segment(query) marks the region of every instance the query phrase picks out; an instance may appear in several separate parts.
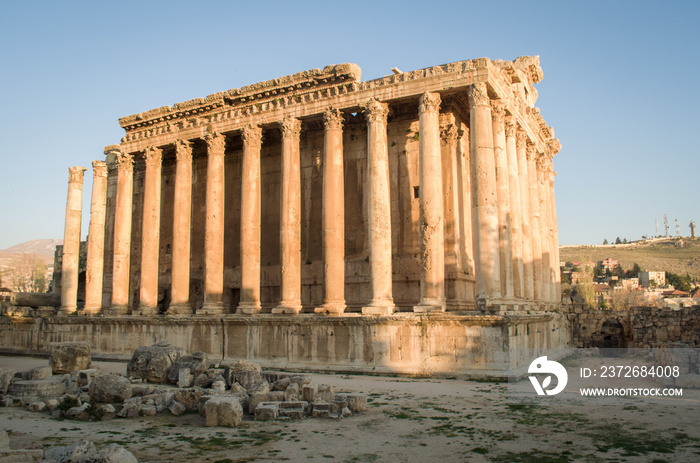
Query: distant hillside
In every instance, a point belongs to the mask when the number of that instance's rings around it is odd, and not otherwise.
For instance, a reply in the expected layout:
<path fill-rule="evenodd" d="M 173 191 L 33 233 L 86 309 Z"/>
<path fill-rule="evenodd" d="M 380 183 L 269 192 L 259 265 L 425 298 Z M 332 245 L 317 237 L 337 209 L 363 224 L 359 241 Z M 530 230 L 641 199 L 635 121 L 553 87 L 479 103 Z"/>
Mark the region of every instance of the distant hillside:
<path fill-rule="evenodd" d="M 0 250 L 0 253 L 10 253 L 14 254 L 19 253 L 25 253 L 54 258 L 55 247 L 62 244 L 64 240 L 56 239 L 39 239 L 37 240 L 33 240 L 18 244 L 3 250 Z"/>
<path fill-rule="evenodd" d="M 560 247 L 561 261 L 600 261 L 608 258 L 617 259 L 624 270 L 630 269 L 637 262 L 643 270 L 652 271 L 666 271 L 683 275 L 688 274 L 700 280 L 700 239 L 691 240 L 687 238 L 682 238 L 683 247 L 679 246 L 678 239 L 666 239 L 641 241 L 622 245 L 570 246 Z"/>

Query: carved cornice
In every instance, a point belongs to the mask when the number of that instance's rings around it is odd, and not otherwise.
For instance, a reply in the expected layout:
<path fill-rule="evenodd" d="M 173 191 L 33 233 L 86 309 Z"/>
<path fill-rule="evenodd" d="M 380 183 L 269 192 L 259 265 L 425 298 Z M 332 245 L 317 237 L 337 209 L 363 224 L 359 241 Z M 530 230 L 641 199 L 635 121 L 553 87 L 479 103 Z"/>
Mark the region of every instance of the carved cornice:
<path fill-rule="evenodd" d="M 554 138 L 548 141 L 548 146 L 551 152 L 552 156 L 553 156 L 560 152 L 561 148 L 561 144 L 559 140 L 560 139 Z"/>
<path fill-rule="evenodd" d="M 161 165 L 162 161 L 162 149 L 153 147 L 150 147 L 144 151 L 144 159 L 146 167 L 156 167 Z"/>
<path fill-rule="evenodd" d="M 204 136 L 204 140 L 207 145 L 207 155 L 223 155 L 225 150 L 225 135 L 215 132 L 212 133 L 209 133 Z"/>
<path fill-rule="evenodd" d="M 389 107 L 387 103 L 383 103 L 376 100 L 377 99 L 372 98 L 362 107 L 364 116 L 369 123 L 381 123 L 386 124 L 387 118 L 389 111 Z"/>
<path fill-rule="evenodd" d="M 69 183 L 80 183 L 82 186 L 84 175 L 84 173 L 87 169 L 84 167 L 78 166 L 69 167 Z"/>
<path fill-rule="evenodd" d="M 296 140 L 300 139 L 301 125 L 301 120 L 295 117 L 288 116 L 283 119 L 280 123 L 282 135 L 283 138 L 290 138 Z"/>
<path fill-rule="evenodd" d="M 107 175 L 107 163 L 104 161 L 94 160 L 92 161 L 93 171 L 93 176 L 94 178 L 101 177 L 106 177 Z"/>
<path fill-rule="evenodd" d="M 132 155 L 120 152 L 118 152 L 115 159 L 115 163 L 117 168 L 121 171 L 133 173 L 134 159 Z"/>
<path fill-rule="evenodd" d="M 323 117 L 324 125 L 326 130 L 335 129 L 342 129 L 344 118 L 342 111 L 333 108 L 329 108 L 328 110 L 323 113 Z"/>
<path fill-rule="evenodd" d="M 419 100 L 419 113 L 430 111 L 434 111 L 439 112 L 440 108 L 440 105 L 442 101 L 439 93 L 427 92 L 422 94 Z"/>
<path fill-rule="evenodd" d="M 489 99 L 486 84 L 482 82 L 478 82 L 473 84 L 469 86 L 467 91 L 470 107 L 479 106 L 489 105 Z"/>
<path fill-rule="evenodd" d="M 176 158 L 177 162 L 183 162 L 188 163 L 192 161 L 192 157 L 193 143 L 189 140 L 178 139 L 175 143 L 176 149 Z"/>
<path fill-rule="evenodd" d="M 462 131 L 457 128 L 454 124 L 449 124 L 451 125 L 445 127 L 441 129 L 441 139 L 444 144 L 449 145 L 454 145 L 457 141 L 457 139 L 463 135 Z"/>

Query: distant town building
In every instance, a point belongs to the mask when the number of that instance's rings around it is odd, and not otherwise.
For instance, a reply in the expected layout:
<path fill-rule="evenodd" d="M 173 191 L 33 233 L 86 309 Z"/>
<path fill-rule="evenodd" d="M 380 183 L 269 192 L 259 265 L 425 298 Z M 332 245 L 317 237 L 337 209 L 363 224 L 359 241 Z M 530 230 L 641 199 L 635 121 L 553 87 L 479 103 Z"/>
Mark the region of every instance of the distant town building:
<path fill-rule="evenodd" d="M 607 259 L 598 262 L 598 266 L 602 267 L 605 270 L 612 270 L 620 264 L 617 260 L 610 258 L 605 258 Z"/>
<path fill-rule="evenodd" d="M 614 288 L 617 290 L 634 290 L 638 288 L 639 288 L 639 278 L 629 278 L 627 279 L 620 279 L 618 285 Z"/>
<path fill-rule="evenodd" d="M 665 271 L 640 271 L 638 273 L 639 285 L 645 288 L 652 286 L 652 281 L 654 286 L 666 286 Z"/>
<path fill-rule="evenodd" d="M 594 284 L 594 292 L 596 300 L 600 305 L 608 303 L 609 304 L 612 300 L 611 292 L 611 287 L 607 284 Z"/>

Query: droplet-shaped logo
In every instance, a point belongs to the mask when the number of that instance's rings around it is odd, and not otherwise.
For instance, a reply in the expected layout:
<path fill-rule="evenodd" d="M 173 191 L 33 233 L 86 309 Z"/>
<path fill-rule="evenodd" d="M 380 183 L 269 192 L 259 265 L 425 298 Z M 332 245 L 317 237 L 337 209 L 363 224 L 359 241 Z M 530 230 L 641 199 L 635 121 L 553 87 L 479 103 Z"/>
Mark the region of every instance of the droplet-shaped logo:
<path fill-rule="evenodd" d="M 541 396 L 549 395 L 550 396 L 555 395 L 563 391 L 568 381 L 568 375 L 565 368 L 559 362 L 547 360 L 545 355 L 534 360 L 530 365 L 528 369 L 528 373 L 533 374 L 549 374 L 544 379 L 541 384 L 536 376 L 528 376 L 537 394 Z M 557 385 L 552 389 L 546 389 L 552 384 L 552 374 L 557 378 Z"/>

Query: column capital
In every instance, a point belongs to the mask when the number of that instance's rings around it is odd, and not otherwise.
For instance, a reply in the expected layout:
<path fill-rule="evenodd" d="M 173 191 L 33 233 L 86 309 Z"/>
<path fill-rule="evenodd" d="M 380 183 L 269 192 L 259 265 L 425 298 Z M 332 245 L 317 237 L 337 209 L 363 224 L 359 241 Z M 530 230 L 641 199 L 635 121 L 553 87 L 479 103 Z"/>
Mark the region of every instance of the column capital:
<path fill-rule="evenodd" d="M 516 136 L 516 124 L 512 116 L 507 116 L 505 119 L 505 132 L 507 137 L 512 137 Z"/>
<path fill-rule="evenodd" d="M 463 131 L 459 129 L 456 125 L 451 124 L 441 129 L 440 134 L 442 142 L 447 145 L 455 144 L 459 137 L 463 135 Z"/>
<path fill-rule="evenodd" d="M 431 111 L 439 112 L 440 106 L 442 101 L 439 93 L 426 92 L 420 96 L 419 101 L 419 113 Z"/>
<path fill-rule="evenodd" d="M 495 123 L 504 124 L 505 120 L 505 112 L 506 114 L 505 105 L 499 100 L 492 100 L 490 101 L 492 112 L 491 110 L 492 120 Z"/>
<path fill-rule="evenodd" d="M 121 152 L 120 145 L 109 145 L 105 146 L 104 151 L 105 156 L 112 154 L 116 156 L 118 156 Z"/>
<path fill-rule="evenodd" d="M 106 177 L 107 175 L 107 163 L 104 161 L 94 160 L 92 161 L 93 171 L 93 176 L 96 177 Z"/>
<path fill-rule="evenodd" d="M 162 149 L 153 147 L 150 147 L 145 150 L 144 155 L 144 160 L 147 167 L 160 166 L 162 161 Z"/>
<path fill-rule="evenodd" d="M 87 169 L 84 167 L 78 166 L 69 167 L 69 183 L 82 183 L 83 181 L 84 173 Z"/>
<path fill-rule="evenodd" d="M 115 159 L 115 163 L 118 169 L 122 171 L 133 172 L 134 163 L 134 159 L 132 155 L 123 153 L 122 152 L 118 152 Z"/>
<path fill-rule="evenodd" d="M 486 84 L 482 82 L 481 82 L 470 85 L 467 92 L 470 106 L 478 106 L 489 105 L 489 99 Z"/>
<path fill-rule="evenodd" d="M 518 149 L 525 149 L 528 142 L 528 140 L 527 136 L 523 130 L 518 127 L 516 131 L 516 145 Z"/>
<path fill-rule="evenodd" d="M 344 116 L 341 110 L 330 108 L 323 113 L 323 118 L 325 130 L 336 129 L 342 129 L 343 124 L 344 120 Z"/>
<path fill-rule="evenodd" d="M 550 149 L 551 153 L 552 156 L 556 155 L 561 149 L 561 144 L 558 138 L 553 138 L 548 141 L 548 148 Z"/>
<path fill-rule="evenodd" d="M 289 138 L 298 140 L 300 136 L 301 128 L 301 120 L 295 117 L 291 116 L 286 116 L 280 123 L 282 137 L 286 139 Z"/>
<path fill-rule="evenodd" d="M 178 139 L 175 141 L 176 153 L 176 157 L 177 161 L 191 161 L 192 157 L 193 144 L 190 140 L 182 139 Z"/>
<path fill-rule="evenodd" d="M 241 133 L 245 146 L 249 146 L 260 145 L 262 141 L 262 130 L 260 125 L 245 125 L 241 130 Z"/>
<path fill-rule="evenodd" d="M 372 97 L 366 104 L 362 106 L 363 112 L 366 118 L 369 123 L 380 122 L 386 123 L 387 118 L 389 110 L 388 104 L 380 102 Z"/>
<path fill-rule="evenodd" d="M 222 133 L 214 132 L 213 133 L 209 133 L 204 136 L 204 140 L 207 145 L 207 155 L 215 154 L 219 154 L 223 155 L 225 148 L 225 137 Z"/>
<path fill-rule="evenodd" d="M 527 143 L 526 146 L 526 155 L 528 160 L 536 160 L 537 154 L 535 146 L 533 143 Z"/>

